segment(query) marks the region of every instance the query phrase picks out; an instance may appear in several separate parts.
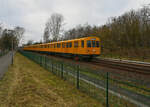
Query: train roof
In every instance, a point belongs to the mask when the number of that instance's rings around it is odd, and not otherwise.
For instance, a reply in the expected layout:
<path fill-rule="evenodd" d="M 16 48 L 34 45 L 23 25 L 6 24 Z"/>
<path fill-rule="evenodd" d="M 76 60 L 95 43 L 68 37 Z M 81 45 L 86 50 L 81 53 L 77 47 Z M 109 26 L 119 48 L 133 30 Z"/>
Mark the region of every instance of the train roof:
<path fill-rule="evenodd" d="M 71 41 L 82 40 L 88 38 L 100 38 L 95 36 L 89 36 L 91 37 L 86 37 L 74 39 L 68 40 L 60 41 L 48 43 L 36 44 L 26 46 L 24 47 L 32 46 L 45 45 L 56 43 L 58 43 L 59 42 L 59 43 Z"/>

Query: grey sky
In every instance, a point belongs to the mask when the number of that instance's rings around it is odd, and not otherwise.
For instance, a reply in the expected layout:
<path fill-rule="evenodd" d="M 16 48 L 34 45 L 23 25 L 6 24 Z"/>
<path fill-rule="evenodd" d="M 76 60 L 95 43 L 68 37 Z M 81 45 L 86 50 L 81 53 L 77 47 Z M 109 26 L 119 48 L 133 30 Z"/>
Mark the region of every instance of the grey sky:
<path fill-rule="evenodd" d="M 17 26 L 21 26 L 25 28 L 26 30 L 25 35 L 24 42 L 31 39 L 35 41 L 40 41 L 42 35 L 44 30 L 45 24 L 50 15 L 55 12 L 60 13 L 64 16 L 66 25 L 65 24 L 65 29 L 73 28 L 74 27 L 79 24 L 83 24 L 87 23 L 91 25 L 100 25 L 105 24 L 109 17 L 118 16 L 132 9 L 136 9 L 140 8 L 145 4 L 149 4 L 150 2 L 149 0 L 0 0 L 0 22 L 3 22 L 3 25 L 6 26 L 12 27 Z"/>

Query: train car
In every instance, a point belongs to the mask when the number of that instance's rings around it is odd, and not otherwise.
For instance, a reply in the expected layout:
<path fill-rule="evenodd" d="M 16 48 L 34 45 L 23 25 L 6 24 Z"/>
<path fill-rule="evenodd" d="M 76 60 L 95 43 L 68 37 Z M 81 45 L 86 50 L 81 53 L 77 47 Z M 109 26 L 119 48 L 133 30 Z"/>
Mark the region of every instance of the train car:
<path fill-rule="evenodd" d="M 38 44 L 27 46 L 24 47 L 23 50 L 28 51 L 40 52 L 41 53 L 54 54 L 66 56 L 70 56 L 75 58 L 76 60 L 82 57 L 82 58 L 85 57 L 91 59 L 94 57 L 99 56 L 101 53 L 100 43 L 100 39 L 97 37 L 85 37 L 83 38 L 75 39 L 63 41 L 48 43 Z"/>

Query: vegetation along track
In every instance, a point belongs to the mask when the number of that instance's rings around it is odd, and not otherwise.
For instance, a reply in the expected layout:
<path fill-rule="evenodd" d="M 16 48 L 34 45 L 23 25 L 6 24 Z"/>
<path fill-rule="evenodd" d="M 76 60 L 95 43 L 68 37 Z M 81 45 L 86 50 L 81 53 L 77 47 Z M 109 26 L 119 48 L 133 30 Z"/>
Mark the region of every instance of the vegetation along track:
<path fill-rule="evenodd" d="M 115 69 L 124 70 L 129 72 L 133 72 L 143 75 L 150 75 L 150 65 L 142 64 L 134 63 L 119 61 L 110 60 L 104 59 L 95 59 L 91 62 L 89 62 L 96 65 L 100 65 Z"/>

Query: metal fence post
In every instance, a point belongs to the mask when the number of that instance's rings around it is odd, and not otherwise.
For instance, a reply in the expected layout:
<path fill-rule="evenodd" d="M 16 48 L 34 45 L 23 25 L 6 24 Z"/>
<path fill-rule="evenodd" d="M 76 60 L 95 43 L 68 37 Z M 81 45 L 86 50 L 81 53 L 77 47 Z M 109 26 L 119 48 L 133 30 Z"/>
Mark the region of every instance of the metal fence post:
<path fill-rule="evenodd" d="M 54 71 L 57 76 L 57 61 L 54 66 Z"/>
<path fill-rule="evenodd" d="M 43 55 L 42 57 L 42 68 L 44 64 L 43 59 Z"/>
<path fill-rule="evenodd" d="M 53 61 L 52 63 L 52 73 L 53 71 Z"/>
<path fill-rule="evenodd" d="M 109 86 L 108 88 L 109 84 L 109 80 L 108 82 L 109 78 L 109 75 L 107 71 L 106 77 L 107 81 L 106 79 L 106 107 L 109 107 L 109 103 L 108 100 L 109 102 L 108 90 Z"/>
<path fill-rule="evenodd" d="M 14 58 L 13 54 L 13 50 L 12 52 L 12 64 L 13 66 L 14 59 L 13 56 Z"/>
<path fill-rule="evenodd" d="M 42 65 L 42 55 L 41 57 L 41 67 Z"/>
<path fill-rule="evenodd" d="M 61 65 L 61 78 L 63 78 L 63 62 Z"/>
<path fill-rule="evenodd" d="M 79 65 L 77 65 L 77 89 L 79 89 Z"/>
<path fill-rule="evenodd" d="M 46 55 L 44 59 L 45 59 L 45 69 L 47 69 L 46 62 Z"/>
<path fill-rule="evenodd" d="M 13 47 L 14 42 L 13 44 L 13 38 L 12 41 L 12 66 L 14 61 L 13 60 L 14 60 L 13 57 L 13 49 L 14 45 Z"/>
<path fill-rule="evenodd" d="M 38 64 L 40 64 L 40 58 L 38 54 Z"/>

